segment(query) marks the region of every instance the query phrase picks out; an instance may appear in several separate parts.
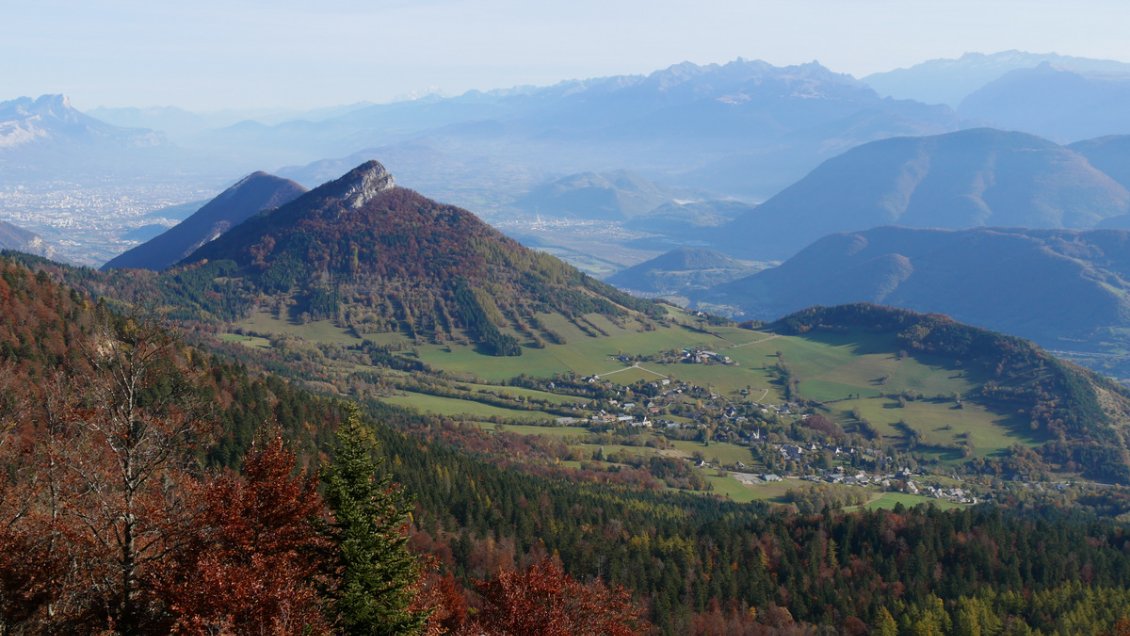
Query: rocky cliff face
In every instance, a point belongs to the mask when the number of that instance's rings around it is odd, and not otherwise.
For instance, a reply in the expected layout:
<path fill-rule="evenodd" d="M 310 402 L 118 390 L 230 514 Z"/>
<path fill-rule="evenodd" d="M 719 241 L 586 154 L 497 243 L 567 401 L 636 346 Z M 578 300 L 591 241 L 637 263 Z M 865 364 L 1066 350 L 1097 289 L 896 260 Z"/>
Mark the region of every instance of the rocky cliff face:
<path fill-rule="evenodd" d="M 0 249 L 20 251 L 50 258 L 54 257 L 55 251 L 53 247 L 36 234 L 18 227 L 6 222 L 0 221 Z"/>
<path fill-rule="evenodd" d="M 381 193 L 393 189 L 395 185 L 394 178 L 381 163 L 371 160 L 357 167 L 339 179 L 329 184 L 325 192 L 325 196 L 339 199 L 344 207 L 358 209 L 363 207 Z"/>

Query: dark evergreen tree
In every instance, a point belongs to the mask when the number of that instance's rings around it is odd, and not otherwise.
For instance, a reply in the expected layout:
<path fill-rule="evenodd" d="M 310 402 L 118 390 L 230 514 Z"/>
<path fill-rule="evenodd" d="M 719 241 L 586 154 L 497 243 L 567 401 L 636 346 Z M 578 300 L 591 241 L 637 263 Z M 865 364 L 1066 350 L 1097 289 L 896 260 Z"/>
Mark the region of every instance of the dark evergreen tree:
<path fill-rule="evenodd" d="M 339 443 L 333 463 L 325 473 L 326 500 L 335 517 L 331 530 L 337 543 L 341 582 L 334 599 L 334 610 L 343 633 L 360 635 L 421 633 L 429 612 L 412 607 L 421 570 L 418 559 L 407 549 L 407 525 L 409 506 L 400 488 L 384 473 L 375 437 L 362 423 L 357 407 L 351 406 L 346 420 L 338 432 Z"/>

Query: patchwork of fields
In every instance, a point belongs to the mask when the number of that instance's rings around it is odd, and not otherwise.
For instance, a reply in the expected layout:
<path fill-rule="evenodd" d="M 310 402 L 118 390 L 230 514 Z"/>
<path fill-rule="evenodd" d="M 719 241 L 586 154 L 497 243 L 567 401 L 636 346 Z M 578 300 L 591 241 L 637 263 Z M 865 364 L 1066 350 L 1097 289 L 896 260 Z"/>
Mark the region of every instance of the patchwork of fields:
<path fill-rule="evenodd" d="M 849 432 L 866 432 L 880 443 L 948 463 L 995 455 L 1015 444 L 1034 445 L 1045 441 L 1028 429 L 1016 414 L 998 412 L 960 397 L 974 391 L 983 380 L 945 362 L 899 352 L 892 336 L 857 333 L 786 336 L 729 325 L 713 325 L 686 313 L 672 310 L 671 318 L 648 331 L 618 326 L 600 315 L 585 318 L 607 336 L 591 337 L 558 314 L 540 316 L 544 325 L 562 337 L 566 343 L 524 348 L 521 357 L 484 356 L 468 344 L 415 342 L 400 334 L 380 334 L 367 339 L 429 366 L 451 390 L 442 394 L 410 387 L 384 396 L 388 403 L 426 413 L 475 421 L 510 422 L 507 431 L 568 438 L 584 446 L 585 427 L 522 426 L 521 422 L 553 423 L 560 415 L 542 410 L 549 405 L 582 411 L 586 401 L 576 395 L 504 384 L 515 378 L 594 377 L 622 388 L 647 384 L 698 388 L 707 399 L 678 398 L 691 407 L 757 407 L 780 427 L 800 416 L 788 408 L 787 395 L 802 400 Z M 271 348 L 273 338 L 284 338 L 289 346 L 358 346 L 366 339 L 326 321 L 299 325 L 258 312 L 238 325 L 222 339 L 261 349 Z M 744 464 L 752 471 L 769 469 L 753 460 L 747 443 L 711 442 L 673 439 L 663 453 L 687 458 L 700 457 L 713 467 Z M 780 498 L 788 481 L 750 487 L 714 468 L 698 468 L 717 493 L 739 501 Z M 730 363 L 688 363 L 684 351 L 709 351 Z M 390 373 L 382 367 L 358 365 L 341 372 Z M 665 420 L 680 427 L 690 426 L 685 409 Z M 900 499 L 887 497 L 867 505 L 884 505 Z M 639 452 L 656 452 L 641 445 L 627 447 Z"/>

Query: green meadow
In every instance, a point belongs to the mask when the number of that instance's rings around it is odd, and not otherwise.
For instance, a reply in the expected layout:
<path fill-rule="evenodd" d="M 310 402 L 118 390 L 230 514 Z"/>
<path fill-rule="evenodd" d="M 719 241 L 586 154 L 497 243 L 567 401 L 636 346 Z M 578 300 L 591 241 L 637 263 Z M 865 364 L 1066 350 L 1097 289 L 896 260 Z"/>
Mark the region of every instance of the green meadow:
<path fill-rule="evenodd" d="M 504 408 L 472 401 L 431 395 L 413 392 L 403 392 L 402 394 L 381 398 L 383 402 L 415 410 L 421 413 L 451 417 L 482 418 L 493 417 L 523 421 L 553 421 L 556 416 L 540 411 L 528 411 Z"/>
<path fill-rule="evenodd" d="M 452 386 L 470 389 L 471 395 L 493 393 L 515 401 L 543 400 L 556 405 L 578 404 L 586 400 L 545 391 L 499 384 L 520 375 L 547 378 L 557 374 L 596 375 L 620 385 L 666 378 L 703 387 L 736 402 L 781 403 L 785 390 L 778 381 L 778 363 L 786 365 L 800 398 L 821 403 L 825 413 L 851 431 L 861 418 L 889 444 L 906 448 L 912 440 L 920 451 L 948 462 L 995 455 L 1015 444 L 1035 445 L 1046 441 L 1030 431 L 1023 418 L 966 401 L 958 409 L 953 398 L 971 393 L 983 381 L 938 360 L 900 353 L 893 336 L 865 332 L 785 336 L 728 325 L 717 327 L 674 308 L 666 322 L 645 330 L 633 322 L 620 326 L 600 315 L 589 315 L 577 320 L 590 333 L 606 333 L 594 338 L 560 314 L 539 314 L 542 326 L 564 338 L 566 344 L 546 344 L 543 348 L 523 347 L 521 357 L 494 357 L 481 354 L 470 345 L 451 342 L 440 344 L 415 344 L 400 334 L 365 335 L 372 342 L 404 346 L 407 354 L 444 373 Z M 385 398 L 390 403 L 442 416 L 502 419 L 518 422 L 554 420 L 554 414 L 484 404 L 468 399 L 405 393 Z M 313 343 L 350 345 L 362 342 L 356 335 L 325 320 L 299 325 L 260 311 L 235 326 L 246 332 L 301 338 Z M 674 442 L 674 448 L 689 458 L 696 450 L 709 460 L 727 464 L 751 461 L 746 447 L 718 443 Z M 731 358 L 733 364 L 660 363 L 659 353 L 686 348 L 707 349 Z M 271 346 L 266 337 L 224 334 L 224 340 L 262 349 Z M 634 363 L 616 359 L 620 356 L 652 358 Z M 390 371 L 361 366 L 350 371 Z"/>

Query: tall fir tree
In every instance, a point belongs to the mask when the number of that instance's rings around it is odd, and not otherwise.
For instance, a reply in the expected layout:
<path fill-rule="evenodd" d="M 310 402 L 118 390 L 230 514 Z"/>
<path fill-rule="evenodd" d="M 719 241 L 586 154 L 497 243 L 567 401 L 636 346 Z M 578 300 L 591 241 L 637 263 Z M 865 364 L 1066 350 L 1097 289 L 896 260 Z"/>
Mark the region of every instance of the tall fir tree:
<path fill-rule="evenodd" d="M 429 612 L 412 607 L 421 573 L 419 561 L 407 548 L 409 505 L 400 487 L 385 473 L 375 437 L 362 423 L 358 409 L 354 404 L 338 434 L 338 446 L 334 460 L 325 473 L 325 498 L 334 516 L 332 531 L 338 546 L 341 572 L 341 583 L 334 600 L 335 610 L 341 631 L 353 635 L 414 634 L 423 632 Z"/>

